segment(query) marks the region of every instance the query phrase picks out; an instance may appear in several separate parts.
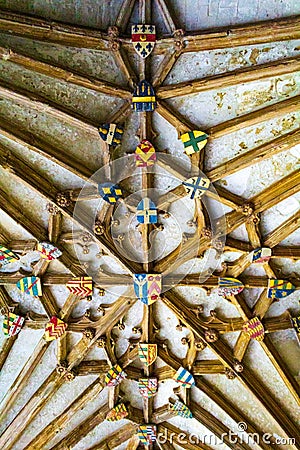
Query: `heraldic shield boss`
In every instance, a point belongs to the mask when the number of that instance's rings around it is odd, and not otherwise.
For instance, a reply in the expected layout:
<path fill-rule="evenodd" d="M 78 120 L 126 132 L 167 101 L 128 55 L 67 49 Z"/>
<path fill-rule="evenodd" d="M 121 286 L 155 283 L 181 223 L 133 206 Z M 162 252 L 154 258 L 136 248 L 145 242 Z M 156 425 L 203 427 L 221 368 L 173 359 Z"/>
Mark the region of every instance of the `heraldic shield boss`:
<path fill-rule="evenodd" d="M 92 277 L 76 277 L 72 279 L 66 284 L 66 287 L 69 291 L 71 293 L 82 299 L 92 295 L 93 291 Z"/>
<path fill-rule="evenodd" d="M 42 296 L 42 290 L 41 281 L 39 277 L 33 276 L 28 276 L 30 277 L 25 277 L 19 280 L 16 284 L 16 285 L 21 291 L 32 296 Z"/>
<path fill-rule="evenodd" d="M 121 143 L 122 136 L 124 131 L 124 128 L 119 125 L 112 123 L 105 123 L 107 124 L 102 124 L 99 128 L 99 134 L 103 141 L 112 146 L 115 147 Z"/>
<path fill-rule="evenodd" d="M 0 245 L 0 267 L 2 267 L 10 263 L 12 263 L 18 260 L 19 260 L 19 256 L 13 252 L 2 245 Z"/>
<path fill-rule="evenodd" d="M 210 181 L 208 178 L 204 177 L 193 177 L 183 182 L 183 185 L 187 193 L 191 199 L 199 198 L 206 192 L 210 185 Z"/>
<path fill-rule="evenodd" d="M 262 341 L 264 338 L 264 328 L 262 323 L 257 316 L 244 323 L 243 330 L 251 339 L 259 340 L 257 341 Z"/>
<path fill-rule="evenodd" d="M 25 320 L 25 318 L 16 314 L 12 312 L 8 312 L 8 314 L 4 316 L 3 325 L 3 332 L 5 336 L 14 336 L 16 335 L 20 332 Z"/>
<path fill-rule="evenodd" d="M 152 51 L 153 51 L 156 40 L 156 31 L 155 26 L 151 25 L 139 24 L 132 26 L 132 43 L 134 48 L 138 55 L 145 59 L 149 56 Z"/>
<path fill-rule="evenodd" d="M 44 339 L 48 342 L 55 340 L 61 337 L 65 334 L 68 324 L 61 320 L 57 317 L 56 316 L 52 316 L 50 320 L 47 324 L 45 328 Z"/>
<path fill-rule="evenodd" d="M 41 242 L 37 244 L 37 249 L 40 253 L 42 258 L 51 261 L 58 258 L 62 255 L 62 253 L 56 246 L 51 243 L 47 242 Z"/>
<path fill-rule="evenodd" d="M 181 402 L 177 400 L 176 400 L 174 404 L 172 406 L 172 410 L 176 412 L 177 415 L 188 419 L 194 418 L 190 410 L 186 405 Z"/>
<path fill-rule="evenodd" d="M 269 261 L 272 255 L 272 250 L 269 248 L 265 247 L 261 247 L 254 250 L 249 254 L 249 258 L 251 262 L 251 263 L 258 264 L 263 264 Z"/>
<path fill-rule="evenodd" d="M 136 149 L 135 154 L 136 167 L 149 167 L 154 165 L 156 160 L 156 154 L 155 149 L 149 140 L 142 140 Z"/>
<path fill-rule="evenodd" d="M 121 188 L 117 185 L 114 184 L 110 182 L 105 182 L 107 183 L 102 183 L 98 185 L 98 190 L 101 197 L 107 202 L 111 204 L 115 204 L 122 196 L 123 194 Z"/>
<path fill-rule="evenodd" d="M 110 410 L 106 416 L 106 420 L 110 421 L 111 422 L 115 422 L 123 419 L 127 417 L 128 416 L 128 412 L 125 404 L 123 403 L 121 403 Z"/>
<path fill-rule="evenodd" d="M 228 296 L 236 295 L 243 291 L 244 287 L 243 283 L 241 283 L 238 279 L 227 277 L 220 277 L 218 280 L 218 295 L 225 297 Z"/>
<path fill-rule="evenodd" d="M 139 343 L 138 346 L 138 355 L 140 359 L 147 367 L 154 363 L 157 357 L 157 344 Z"/>
<path fill-rule="evenodd" d="M 154 111 L 157 105 L 156 100 L 155 93 L 153 88 L 150 83 L 144 80 L 138 83 L 134 91 L 132 101 L 132 107 L 134 111 L 139 112 L 149 112 Z"/>
<path fill-rule="evenodd" d="M 139 381 L 139 391 L 141 395 L 145 398 L 149 398 L 153 397 L 156 393 L 158 388 L 158 380 L 155 378 L 140 378 Z"/>
<path fill-rule="evenodd" d="M 134 290 L 136 295 L 144 304 L 149 305 L 156 301 L 159 297 L 161 293 L 162 285 L 161 279 L 161 275 L 157 274 L 134 274 Z"/>
<path fill-rule="evenodd" d="M 140 425 L 140 427 L 138 429 L 138 436 L 141 443 L 145 445 L 149 445 L 156 441 L 156 427 L 155 425 L 147 424 L 143 424 L 145 425 Z"/>
<path fill-rule="evenodd" d="M 277 279 L 269 279 L 268 284 L 267 294 L 268 298 L 279 299 L 286 297 L 294 292 L 296 288 L 295 287 L 291 282 L 285 280 Z"/>
<path fill-rule="evenodd" d="M 184 145 L 185 153 L 190 156 L 191 155 L 200 151 L 207 144 L 208 136 L 207 134 L 203 132 L 198 130 L 193 130 L 195 131 L 190 131 L 181 135 L 181 139 Z"/>
<path fill-rule="evenodd" d="M 109 387 L 114 387 L 118 385 L 125 379 L 127 375 L 118 364 L 117 364 L 110 368 L 106 375 L 105 380 L 106 385 Z"/>
<path fill-rule="evenodd" d="M 142 224 L 156 224 L 158 219 L 156 206 L 155 204 L 151 199 L 147 198 L 141 200 L 138 205 L 137 208 L 137 221 Z"/>

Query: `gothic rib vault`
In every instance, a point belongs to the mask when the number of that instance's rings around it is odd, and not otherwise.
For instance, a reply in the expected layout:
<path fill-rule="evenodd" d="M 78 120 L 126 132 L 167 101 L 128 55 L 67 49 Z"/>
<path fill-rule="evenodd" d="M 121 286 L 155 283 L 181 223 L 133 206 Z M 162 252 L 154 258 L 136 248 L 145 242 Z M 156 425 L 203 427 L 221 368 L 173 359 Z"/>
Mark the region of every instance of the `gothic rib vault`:
<path fill-rule="evenodd" d="M 261 437 L 265 432 L 273 435 L 274 448 L 299 449 L 299 341 L 291 319 L 299 316 L 299 135 L 299 17 L 294 16 L 252 24 L 227 26 L 216 30 L 195 31 L 183 18 L 174 13 L 179 7 L 177 2 L 124 0 L 101 6 L 105 31 L 89 28 L 87 23 L 66 25 L 63 7 L 51 11 L 59 21 L 48 20 L 46 11 L 30 10 L 8 11 L 8 2 L 0 2 L 1 75 L 0 82 L 1 244 L 20 255 L 22 264 L 0 269 L 0 302 L 2 317 L 10 311 L 27 317 L 21 331 L 13 337 L 1 336 L 0 377 L 2 398 L 0 406 L 1 428 L 0 449 L 129 449 L 144 448 L 137 435 L 140 424 L 156 424 L 157 433 L 168 437 L 166 442 L 149 444 L 145 448 L 197 448 L 270 449 Z M 117 158 L 132 154 L 141 140 L 149 139 L 156 149 L 161 176 L 142 170 L 130 180 L 130 162 L 119 182 L 127 195 L 128 215 L 117 218 L 117 208 L 99 200 L 93 173 L 106 164 L 105 178 L 120 176 L 107 166 Z M 143 225 L 133 237 L 146 255 L 151 244 L 149 236 L 168 245 L 159 259 L 136 262 L 127 257 L 123 229 L 117 227 L 133 215 L 130 194 L 141 188 L 149 192 L 159 184 L 158 225 Z M 165 288 L 159 301 L 147 306 L 134 297 L 132 277 L 136 273 L 164 273 Z M 158 37 L 153 52 L 145 60 L 135 54 L 129 33 L 133 22 L 157 25 Z M 187 200 L 181 182 L 195 174 L 195 165 L 215 185 L 209 201 Z M 152 83 L 158 104 L 154 112 L 136 112 L 131 109 L 132 95 L 137 82 L 144 79 Z M 88 274 L 96 260 L 93 296 L 90 302 L 68 292 L 65 285 L 72 278 Z M 208 134 L 208 143 L 200 152 L 188 157 L 178 136 L 198 128 Z M 115 149 L 99 139 L 98 126 L 114 122 L 125 126 L 121 145 Z M 38 298 L 19 293 L 15 283 L 28 274 L 41 277 L 43 295 Z M 238 278 L 244 285 L 244 291 L 227 299 L 217 295 L 218 277 Z M 269 279 L 283 279 L 293 284 L 296 291 L 278 301 L 268 297 Z M 67 333 L 53 342 L 43 339 L 44 329 L 53 315 L 68 323 Z M 199 264 L 213 247 L 221 259 L 209 278 L 199 282 Z M 177 442 L 182 431 L 202 436 L 226 434 L 223 447 L 212 443 Z M 138 342 L 157 343 L 158 357 L 155 363 L 146 367 L 138 358 Z M 37 242 L 52 241 L 62 252 L 62 257 L 52 262 L 38 258 Z M 229 430 L 237 432 L 239 423 L 245 423 L 248 433 L 259 433 L 260 444 L 248 442 L 232 443 L 228 437 Z M 159 390 L 155 396 L 144 400 L 138 391 L 139 378 L 158 378 Z M 106 387 L 104 379 L 111 366 L 119 364 L 128 377 L 116 387 Z M 264 340 L 252 340 L 243 328 L 251 318 L 258 317 L 265 330 Z M 259 246 L 273 249 L 271 259 L 261 266 L 252 265 L 248 255 Z M 180 366 L 191 372 L 196 382 L 192 388 L 179 387 L 172 379 Z M 211 231 L 222 206 L 226 220 L 226 246 Z M 110 409 L 123 402 L 128 410 L 127 418 L 115 423 L 105 420 Z M 177 398 L 190 409 L 193 419 L 178 417 L 171 406 Z M 192 204 L 190 218 L 180 213 L 176 205 L 182 200 Z M 277 436 L 296 439 L 286 447 L 274 442 Z M 174 216 L 182 229 L 179 241 L 172 221 Z M 95 233 L 93 212 L 96 207 L 99 230 Z"/>

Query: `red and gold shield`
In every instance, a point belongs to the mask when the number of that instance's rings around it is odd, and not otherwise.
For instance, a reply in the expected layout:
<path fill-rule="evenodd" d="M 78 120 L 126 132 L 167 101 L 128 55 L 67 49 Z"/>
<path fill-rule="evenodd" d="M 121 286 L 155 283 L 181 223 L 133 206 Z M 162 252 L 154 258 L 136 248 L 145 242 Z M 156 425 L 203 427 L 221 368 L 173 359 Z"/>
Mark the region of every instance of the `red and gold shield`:
<path fill-rule="evenodd" d="M 139 167 L 149 167 L 154 165 L 156 160 L 156 154 L 155 149 L 151 143 L 147 140 L 144 140 L 140 142 L 140 143 L 137 147 L 135 152 L 136 166 Z"/>
<path fill-rule="evenodd" d="M 68 326 L 68 324 L 58 318 L 54 316 L 50 318 L 50 320 L 46 326 L 45 331 L 44 337 L 46 341 L 51 341 L 59 338 L 63 336 Z"/>
<path fill-rule="evenodd" d="M 263 325 L 259 319 L 258 317 L 255 317 L 250 320 L 244 324 L 243 329 L 244 332 L 252 339 L 259 340 L 257 341 L 262 341 L 264 338 L 264 329 Z"/>

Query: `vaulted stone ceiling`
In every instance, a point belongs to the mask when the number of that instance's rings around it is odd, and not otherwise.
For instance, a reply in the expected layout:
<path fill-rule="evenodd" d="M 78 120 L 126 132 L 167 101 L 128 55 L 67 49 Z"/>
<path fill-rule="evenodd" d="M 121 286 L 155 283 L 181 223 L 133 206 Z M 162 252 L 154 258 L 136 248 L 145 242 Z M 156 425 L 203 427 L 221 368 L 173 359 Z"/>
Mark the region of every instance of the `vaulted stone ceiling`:
<path fill-rule="evenodd" d="M 299 6 L 295 1 L 259 0 L 223 0 L 81 1 L 0 0 L 0 243 L 17 254 L 20 260 L 0 268 L 0 291 L 1 321 L 11 311 L 26 318 L 21 331 L 10 338 L 1 333 L 0 376 L 0 448 L 4 450 L 40 449 L 129 449 L 144 448 L 137 435 L 140 424 L 157 424 L 158 440 L 146 448 L 227 449 L 299 449 L 299 340 L 291 319 L 300 316 L 299 299 L 299 85 Z M 160 299 L 147 307 L 133 293 L 133 273 L 162 273 L 163 291 Z M 144 61 L 135 53 L 130 40 L 132 23 L 154 23 L 158 37 L 153 53 Z M 138 80 L 145 78 L 153 84 L 158 104 L 154 112 L 135 113 L 131 108 L 132 94 Z M 136 205 L 145 193 L 159 205 L 157 225 L 136 226 Z M 157 150 L 157 162 L 151 170 L 136 168 L 133 155 L 141 139 L 149 139 Z M 192 156 L 186 156 L 180 136 L 193 129 L 208 133 L 208 145 Z M 97 183 L 109 180 L 121 184 L 125 200 L 112 207 L 101 199 L 97 191 Z M 181 182 L 200 173 L 212 182 L 208 192 L 199 199 L 188 199 Z M 108 121 L 125 125 L 122 143 L 114 149 L 101 140 L 97 128 Z M 74 276 L 93 276 L 93 296 L 88 300 L 69 293 L 65 285 Z M 279 300 L 268 298 L 269 279 L 287 280 L 295 286 L 295 292 Z M 45 327 L 53 315 L 68 323 L 66 335 L 48 343 L 44 338 Z M 236 277 L 245 287 L 241 293 L 224 298 L 218 292 L 218 277 Z M 37 298 L 23 293 L 15 286 L 22 277 L 40 276 L 43 295 Z M 147 368 L 138 357 L 138 342 L 158 344 L 158 359 Z M 118 362 L 128 378 L 114 388 L 105 386 L 104 378 L 110 367 Z M 40 257 L 36 243 L 46 241 L 57 244 L 63 256 L 50 262 Z M 158 378 L 159 390 L 153 398 L 144 399 L 138 389 L 139 378 Z M 251 339 L 242 327 L 253 317 L 259 317 L 265 332 L 263 341 Z M 251 264 L 251 251 L 261 246 L 273 249 L 271 260 L 262 265 Z M 181 388 L 172 377 L 181 366 L 194 376 L 195 387 Z M 128 407 L 128 418 L 115 422 L 105 420 L 108 411 L 122 402 Z M 177 398 L 194 414 L 192 420 L 177 416 L 171 405 Z M 259 433 L 259 444 L 250 439 L 248 433 Z M 230 439 L 230 431 L 240 435 L 238 442 Z M 96 235 L 94 221 L 103 227 Z"/>

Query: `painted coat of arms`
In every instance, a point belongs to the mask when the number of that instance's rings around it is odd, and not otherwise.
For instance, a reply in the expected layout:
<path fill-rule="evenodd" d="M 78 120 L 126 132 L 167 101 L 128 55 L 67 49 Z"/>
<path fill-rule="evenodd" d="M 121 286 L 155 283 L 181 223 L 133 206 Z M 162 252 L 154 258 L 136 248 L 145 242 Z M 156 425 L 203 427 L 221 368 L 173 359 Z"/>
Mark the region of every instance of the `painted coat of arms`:
<path fill-rule="evenodd" d="M 193 130 L 195 131 L 190 131 L 181 135 L 181 139 L 184 145 L 186 155 L 191 155 L 200 151 L 207 144 L 208 136 L 207 134 L 201 131 Z"/>
<path fill-rule="evenodd" d="M 107 124 L 102 124 L 99 128 L 99 134 L 103 141 L 112 146 L 115 147 L 121 143 L 121 140 L 124 132 L 124 128 L 119 125 L 112 123 L 105 123 Z"/>
<path fill-rule="evenodd" d="M 218 281 L 218 291 L 219 295 L 225 297 L 233 295 L 236 295 L 243 291 L 244 287 L 243 283 L 241 283 L 238 279 L 227 277 L 220 277 Z"/>
<path fill-rule="evenodd" d="M 137 210 L 137 221 L 142 224 L 153 224 L 157 223 L 158 218 L 157 215 L 157 211 L 155 203 L 150 199 L 146 198 L 142 200 L 138 203 Z"/>
<path fill-rule="evenodd" d="M 186 418 L 193 418 L 193 416 L 189 408 L 183 403 L 177 400 L 176 400 L 171 409 L 176 412 L 177 415 Z"/>
<path fill-rule="evenodd" d="M 156 39 L 156 29 L 154 25 L 137 24 L 132 26 L 132 43 L 134 48 L 138 55 L 145 59 L 147 57 L 148 57 L 153 50 L 155 45 Z"/>
<path fill-rule="evenodd" d="M 141 394 L 144 398 L 149 398 L 153 397 L 156 393 L 158 388 L 158 380 L 155 378 L 142 378 L 140 379 L 139 380 L 139 390 Z"/>
<path fill-rule="evenodd" d="M 146 425 L 140 425 L 139 429 L 138 430 L 138 436 L 142 444 L 147 445 L 151 444 L 156 441 L 156 426 L 154 425 L 150 425 L 144 424 Z"/>
<path fill-rule="evenodd" d="M 161 279 L 161 275 L 157 274 L 134 274 L 134 288 L 136 296 L 141 300 L 144 304 L 149 305 L 155 302 L 159 297 L 161 293 L 162 285 Z"/>
<path fill-rule="evenodd" d="M 259 319 L 258 317 L 255 317 L 250 320 L 244 324 L 243 329 L 244 332 L 252 339 L 259 340 L 257 341 L 262 341 L 264 338 L 264 328 L 262 323 Z"/>
<path fill-rule="evenodd" d="M 111 204 L 115 204 L 118 200 L 118 199 L 122 197 L 123 193 L 120 187 L 110 182 L 106 182 L 98 185 L 98 191 L 101 197 L 107 202 Z"/>
<path fill-rule="evenodd" d="M 299 335 L 300 333 L 300 316 L 292 318 L 292 323 L 294 328 Z"/>
<path fill-rule="evenodd" d="M 8 314 L 4 316 L 3 325 L 3 332 L 5 336 L 14 336 L 18 334 L 20 332 L 25 320 L 25 318 L 11 312 L 8 313 Z"/>
<path fill-rule="evenodd" d="M 82 299 L 92 295 L 93 291 L 92 277 L 76 277 L 72 279 L 66 284 L 67 289 L 73 294 L 77 296 Z"/>
<path fill-rule="evenodd" d="M 42 296 L 42 292 L 41 281 L 39 277 L 31 276 L 27 277 L 25 277 L 19 280 L 16 285 L 23 292 L 30 295 L 35 296 Z"/>
<path fill-rule="evenodd" d="M 141 361 L 147 366 L 149 366 L 154 363 L 157 357 L 157 344 L 138 343 L 138 355 Z"/>
<path fill-rule="evenodd" d="M 65 334 L 68 324 L 61 320 L 55 316 L 52 316 L 50 320 L 46 326 L 45 331 L 44 337 L 46 341 L 52 341 L 61 337 Z"/>
<path fill-rule="evenodd" d="M 135 154 L 136 166 L 139 167 L 149 167 L 154 165 L 156 160 L 156 154 L 155 149 L 149 140 L 142 140 L 135 150 Z"/>
<path fill-rule="evenodd" d="M 109 412 L 106 417 L 106 420 L 113 422 L 121 420 L 127 417 L 128 416 L 128 412 L 125 404 L 123 402 L 115 407 L 110 411 Z"/>
<path fill-rule="evenodd" d="M 13 252 L 2 245 L 0 245 L 0 267 L 2 267 L 6 265 L 17 261 L 18 259 L 19 261 L 19 256 Z"/>
<path fill-rule="evenodd" d="M 40 253 L 42 258 L 46 259 L 50 261 L 59 258 L 62 254 L 62 253 L 57 247 L 50 243 L 46 242 L 41 242 L 37 244 L 37 249 Z"/>
<path fill-rule="evenodd" d="M 210 181 L 208 178 L 202 177 L 193 177 L 183 182 L 183 185 L 187 193 L 191 199 L 199 198 L 206 192 L 210 185 Z"/>
<path fill-rule="evenodd" d="M 154 111 L 157 105 L 156 100 L 155 93 L 153 88 L 150 83 L 145 80 L 139 82 L 134 91 L 132 101 L 132 107 L 134 111 L 139 112 L 145 112 L 150 111 L 148 112 Z"/>
<path fill-rule="evenodd" d="M 183 388 L 184 387 L 190 388 L 191 386 L 195 386 L 195 381 L 191 373 L 184 368 L 182 367 L 180 367 L 174 376 L 173 379 L 178 382 L 182 384 Z"/>
<path fill-rule="evenodd" d="M 254 250 L 250 253 L 249 257 L 251 262 L 257 264 L 262 264 L 267 263 L 270 259 L 272 254 L 272 250 L 270 248 L 264 247 L 266 248 L 258 248 Z"/>
<path fill-rule="evenodd" d="M 275 279 L 270 279 L 268 283 L 268 298 L 273 298 L 278 299 L 286 297 L 295 291 L 295 287 L 292 283 L 285 280 Z"/>
<path fill-rule="evenodd" d="M 118 364 L 116 364 L 108 371 L 105 378 L 105 382 L 108 387 L 114 387 L 121 383 L 126 377 L 127 376 L 126 374 Z"/>

